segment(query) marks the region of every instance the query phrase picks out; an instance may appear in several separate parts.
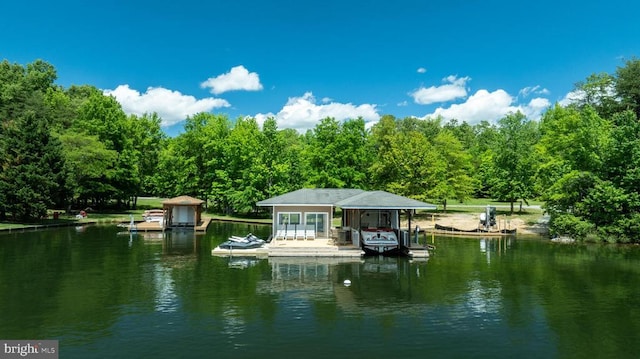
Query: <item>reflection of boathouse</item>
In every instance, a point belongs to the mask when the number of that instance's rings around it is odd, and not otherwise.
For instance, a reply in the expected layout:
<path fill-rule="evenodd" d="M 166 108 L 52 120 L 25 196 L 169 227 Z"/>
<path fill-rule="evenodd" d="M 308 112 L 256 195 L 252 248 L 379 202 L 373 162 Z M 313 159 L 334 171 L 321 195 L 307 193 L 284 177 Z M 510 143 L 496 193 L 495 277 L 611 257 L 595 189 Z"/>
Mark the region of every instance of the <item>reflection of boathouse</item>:
<path fill-rule="evenodd" d="M 356 189 L 301 189 L 259 202 L 257 206 L 272 207 L 273 216 L 272 237 L 277 241 L 331 239 L 337 244 L 352 244 L 382 255 L 392 251 L 409 249 L 410 243 L 410 233 L 412 217 L 416 210 L 434 210 L 437 206 L 383 191 L 367 191 Z M 335 208 L 342 208 L 341 226 L 332 229 L 331 223 Z M 401 218 L 404 214 L 408 220 L 408 228 L 401 228 Z"/>
<path fill-rule="evenodd" d="M 269 257 L 268 262 L 271 268 L 271 278 L 264 277 L 257 283 L 256 294 L 280 295 L 280 300 L 289 301 L 296 304 L 289 307 L 299 315 L 300 311 L 320 303 L 333 303 L 344 313 L 372 316 L 396 314 L 401 307 L 403 312 L 410 310 L 423 311 L 422 305 L 426 299 L 424 291 L 415 290 L 412 283 L 417 282 L 421 274 L 426 272 L 427 262 L 412 262 L 404 258 L 370 257 L 365 259 L 345 258 L 315 258 Z M 350 284 L 345 284 L 346 279 L 350 279 Z"/>

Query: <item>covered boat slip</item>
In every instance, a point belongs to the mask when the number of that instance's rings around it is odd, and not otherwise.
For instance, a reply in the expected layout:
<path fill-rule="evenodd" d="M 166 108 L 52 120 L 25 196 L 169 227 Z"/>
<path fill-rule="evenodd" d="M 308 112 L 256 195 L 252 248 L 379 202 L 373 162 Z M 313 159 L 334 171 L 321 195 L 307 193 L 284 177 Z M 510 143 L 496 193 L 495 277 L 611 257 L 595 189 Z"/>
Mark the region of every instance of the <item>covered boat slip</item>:
<path fill-rule="evenodd" d="M 322 239 L 339 246 L 351 246 L 384 254 L 391 250 L 407 252 L 412 250 L 410 240 L 411 217 L 416 210 L 434 210 L 437 206 L 382 191 L 367 191 L 355 189 L 303 189 L 258 202 L 258 206 L 271 207 L 273 220 L 272 231 L 273 244 L 292 242 L 317 241 Z M 336 208 L 342 208 L 341 225 L 335 229 L 330 226 Z M 402 215 L 408 216 L 408 228 L 401 228 L 400 224 Z M 366 241 L 376 242 L 370 246 Z M 363 239 L 363 233 L 370 235 Z"/>
<path fill-rule="evenodd" d="M 129 230 L 136 231 L 162 231 L 174 229 L 192 229 L 195 231 L 206 231 L 211 219 L 208 218 L 202 219 L 202 207 L 205 201 L 188 196 L 181 196 L 169 199 L 162 202 L 163 210 L 152 210 L 147 212 L 164 216 L 155 220 L 143 222 L 135 224 L 135 226 L 130 226 Z"/>

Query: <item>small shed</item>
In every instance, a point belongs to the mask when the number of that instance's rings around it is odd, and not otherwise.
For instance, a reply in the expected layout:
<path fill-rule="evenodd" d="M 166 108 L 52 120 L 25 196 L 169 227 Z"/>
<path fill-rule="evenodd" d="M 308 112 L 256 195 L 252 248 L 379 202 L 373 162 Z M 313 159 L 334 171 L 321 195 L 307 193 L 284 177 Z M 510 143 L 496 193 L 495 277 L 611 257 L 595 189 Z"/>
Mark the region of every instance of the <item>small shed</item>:
<path fill-rule="evenodd" d="M 164 222 L 165 224 L 165 228 L 170 227 L 195 227 L 199 226 L 202 220 L 201 214 L 204 201 L 199 199 L 188 196 L 180 196 L 174 198 L 168 199 L 162 202 L 166 218 Z"/>

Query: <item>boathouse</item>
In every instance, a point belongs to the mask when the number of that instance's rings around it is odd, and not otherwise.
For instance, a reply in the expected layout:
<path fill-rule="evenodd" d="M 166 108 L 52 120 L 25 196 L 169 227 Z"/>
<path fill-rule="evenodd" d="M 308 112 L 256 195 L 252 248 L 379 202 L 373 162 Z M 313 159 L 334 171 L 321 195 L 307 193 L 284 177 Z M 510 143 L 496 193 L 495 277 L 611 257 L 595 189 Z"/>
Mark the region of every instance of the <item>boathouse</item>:
<path fill-rule="evenodd" d="M 166 214 L 166 227 L 195 227 L 201 223 L 202 207 L 205 201 L 188 196 L 180 196 L 174 198 L 168 199 L 162 202 L 163 208 Z"/>
<path fill-rule="evenodd" d="M 376 229 L 387 229 L 397 235 L 400 247 L 409 248 L 411 219 L 416 210 L 436 210 L 435 205 L 408 198 L 383 191 L 366 191 L 358 189 L 301 189 L 258 202 L 257 206 L 272 207 L 272 238 L 276 240 L 313 240 L 317 238 L 325 238 L 334 239 L 337 244 L 347 244 L 360 245 L 361 230 Z M 340 208 L 342 212 L 341 224 L 337 227 L 333 227 L 331 222 L 336 208 Z M 404 214 L 407 219 L 407 228 L 401 228 L 401 218 Z"/>

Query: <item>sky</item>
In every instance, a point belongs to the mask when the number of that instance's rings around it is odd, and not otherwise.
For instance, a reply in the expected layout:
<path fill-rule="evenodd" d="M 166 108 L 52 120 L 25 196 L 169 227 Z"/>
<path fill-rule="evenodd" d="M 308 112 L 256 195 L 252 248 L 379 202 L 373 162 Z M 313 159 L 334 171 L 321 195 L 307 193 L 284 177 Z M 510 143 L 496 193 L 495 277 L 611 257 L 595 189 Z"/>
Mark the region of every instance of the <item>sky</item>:
<path fill-rule="evenodd" d="M 594 73 L 613 73 L 627 61 L 640 55 L 640 3 L 626 0 L 539 1 L 467 0 L 434 1 L 402 0 L 378 0 L 266 1 L 248 0 L 210 1 L 176 0 L 76 1 L 69 0 L 47 1 L 7 1 L 0 12 L 0 59 L 24 65 L 41 58 L 56 67 L 59 86 L 92 85 L 117 99 L 127 114 L 159 113 L 164 131 L 172 136 L 182 132 L 185 118 L 200 112 L 223 114 L 233 120 L 250 115 L 261 123 L 268 117 L 276 118 L 279 128 L 292 128 L 302 132 L 313 128 L 322 119 L 330 116 L 340 121 L 361 116 L 369 127 L 383 116 L 455 119 L 473 124 L 486 120 L 494 123 L 509 113 L 519 111 L 536 121 L 550 105 L 564 103 L 576 84 Z"/>

